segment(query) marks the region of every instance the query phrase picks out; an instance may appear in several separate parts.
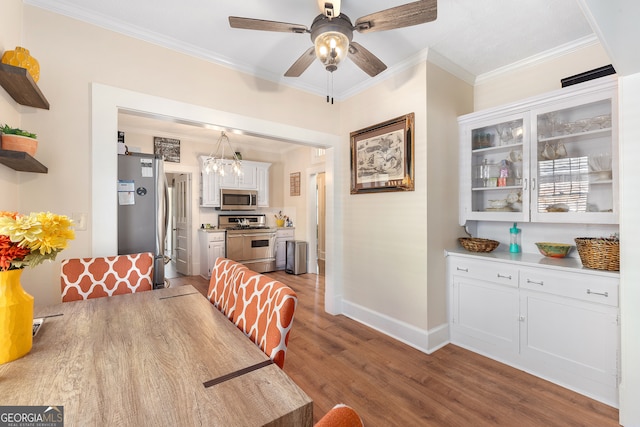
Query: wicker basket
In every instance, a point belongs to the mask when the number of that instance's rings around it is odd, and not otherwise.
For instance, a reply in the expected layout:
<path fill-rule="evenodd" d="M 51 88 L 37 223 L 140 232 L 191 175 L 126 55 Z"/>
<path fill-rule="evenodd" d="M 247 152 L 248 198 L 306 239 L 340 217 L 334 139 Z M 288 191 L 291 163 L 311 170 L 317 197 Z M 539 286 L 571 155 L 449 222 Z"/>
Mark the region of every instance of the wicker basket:
<path fill-rule="evenodd" d="M 458 239 L 461 245 L 467 250 L 473 252 L 490 252 L 497 248 L 500 242 L 493 240 L 480 238 L 462 237 Z"/>
<path fill-rule="evenodd" d="M 619 239 L 609 238 L 575 238 L 578 252 L 582 263 L 584 267 L 595 269 L 613 271 L 619 271 Z"/>

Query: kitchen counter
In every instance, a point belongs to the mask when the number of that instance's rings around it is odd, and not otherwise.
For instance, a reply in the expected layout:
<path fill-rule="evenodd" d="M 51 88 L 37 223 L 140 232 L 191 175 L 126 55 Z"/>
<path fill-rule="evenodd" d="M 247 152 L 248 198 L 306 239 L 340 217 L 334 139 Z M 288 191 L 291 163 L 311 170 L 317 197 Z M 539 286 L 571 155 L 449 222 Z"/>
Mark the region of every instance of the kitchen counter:
<path fill-rule="evenodd" d="M 563 270 L 565 271 L 570 270 L 574 271 L 579 270 L 595 275 L 619 278 L 619 272 L 593 269 L 584 267 L 579 258 L 570 257 L 560 258 L 553 258 L 534 253 L 519 253 L 515 254 L 505 251 L 500 251 L 496 250 L 488 253 L 476 252 L 470 252 L 459 246 L 458 248 L 445 250 L 445 256 L 451 254 L 478 259 L 486 258 L 487 259 L 502 261 L 513 264 L 535 266 L 543 266 L 550 269 Z"/>

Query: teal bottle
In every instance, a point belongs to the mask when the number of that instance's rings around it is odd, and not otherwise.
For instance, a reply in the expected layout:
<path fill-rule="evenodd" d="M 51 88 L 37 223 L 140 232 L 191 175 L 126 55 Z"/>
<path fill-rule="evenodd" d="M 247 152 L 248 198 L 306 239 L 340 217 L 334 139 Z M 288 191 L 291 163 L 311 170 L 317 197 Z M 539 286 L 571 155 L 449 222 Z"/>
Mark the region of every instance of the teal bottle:
<path fill-rule="evenodd" d="M 513 223 L 512 229 L 511 227 L 510 230 L 510 241 L 509 252 L 512 253 L 519 253 L 522 251 L 518 242 L 520 230 L 521 229 L 517 228 L 517 223 Z"/>

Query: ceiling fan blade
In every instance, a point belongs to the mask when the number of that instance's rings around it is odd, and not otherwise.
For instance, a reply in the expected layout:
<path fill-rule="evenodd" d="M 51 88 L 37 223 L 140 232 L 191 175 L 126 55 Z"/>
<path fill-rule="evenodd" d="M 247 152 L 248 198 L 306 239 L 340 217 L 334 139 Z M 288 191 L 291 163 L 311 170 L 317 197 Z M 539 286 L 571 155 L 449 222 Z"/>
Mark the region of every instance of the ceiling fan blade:
<path fill-rule="evenodd" d="M 312 46 L 296 60 L 292 66 L 285 72 L 285 77 L 299 77 L 311 64 L 316 58 L 315 52 L 315 48 L 316 47 Z"/>
<path fill-rule="evenodd" d="M 230 16 L 229 21 L 231 28 L 245 29 L 266 31 L 283 32 L 304 33 L 308 33 L 309 31 L 306 26 L 298 24 L 294 24 L 281 22 L 240 17 Z"/>
<path fill-rule="evenodd" d="M 360 68 L 371 77 L 374 77 L 387 68 L 385 64 L 382 61 L 369 51 L 356 42 L 351 42 L 349 46 L 348 55 L 351 60 Z"/>
<path fill-rule="evenodd" d="M 364 16 L 356 20 L 354 27 L 358 32 L 363 33 L 388 30 L 421 24 L 435 20 L 437 17 L 437 0 L 422 0 L 395 7 Z"/>
<path fill-rule="evenodd" d="M 336 17 L 340 15 L 341 4 L 341 0 L 318 0 L 318 5 L 321 13 L 330 18 Z"/>

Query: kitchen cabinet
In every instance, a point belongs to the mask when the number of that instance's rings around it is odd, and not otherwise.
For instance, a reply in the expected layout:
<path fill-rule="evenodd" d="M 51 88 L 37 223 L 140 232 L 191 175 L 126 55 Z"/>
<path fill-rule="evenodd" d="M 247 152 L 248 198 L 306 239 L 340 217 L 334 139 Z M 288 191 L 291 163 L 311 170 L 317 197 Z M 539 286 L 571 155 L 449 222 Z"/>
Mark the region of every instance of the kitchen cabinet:
<path fill-rule="evenodd" d="M 275 242 L 276 252 L 276 270 L 284 270 L 286 266 L 286 241 L 290 240 L 294 240 L 295 236 L 295 228 L 278 228 L 276 232 L 276 238 Z"/>
<path fill-rule="evenodd" d="M 200 275 L 205 279 L 209 280 L 218 257 L 226 257 L 226 232 L 223 230 L 219 230 L 199 229 L 200 255 Z"/>
<path fill-rule="evenodd" d="M 228 167 L 227 172 L 224 176 L 212 172 L 207 174 L 204 169 L 204 161 L 208 158 L 205 156 L 200 156 L 201 165 L 200 194 L 200 207 L 220 207 L 220 188 L 241 189 L 249 189 L 258 191 L 258 207 L 269 207 L 269 173 L 270 163 L 249 161 L 242 160 L 242 172 L 240 176 L 232 173 Z M 227 165 L 231 165 L 232 161 L 224 161 Z"/>
<path fill-rule="evenodd" d="M 568 259 L 556 260 L 549 266 L 549 259 L 532 254 L 512 255 L 507 253 L 475 254 L 462 254 L 448 252 L 447 263 L 449 286 L 450 336 L 451 342 L 579 392 L 613 406 L 617 406 L 619 353 L 620 347 L 618 301 L 619 273 L 582 269 L 577 261 Z"/>
<path fill-rule="evenodd" d="M 468 114 L 459 118 L 460 134 L 460 225 L 470 220 L 533 222 L 618 224 L 618 155 L 616 81 L 614 77 L 606 77 L 559 90 L 545 95 L 489 110 Z"/>

